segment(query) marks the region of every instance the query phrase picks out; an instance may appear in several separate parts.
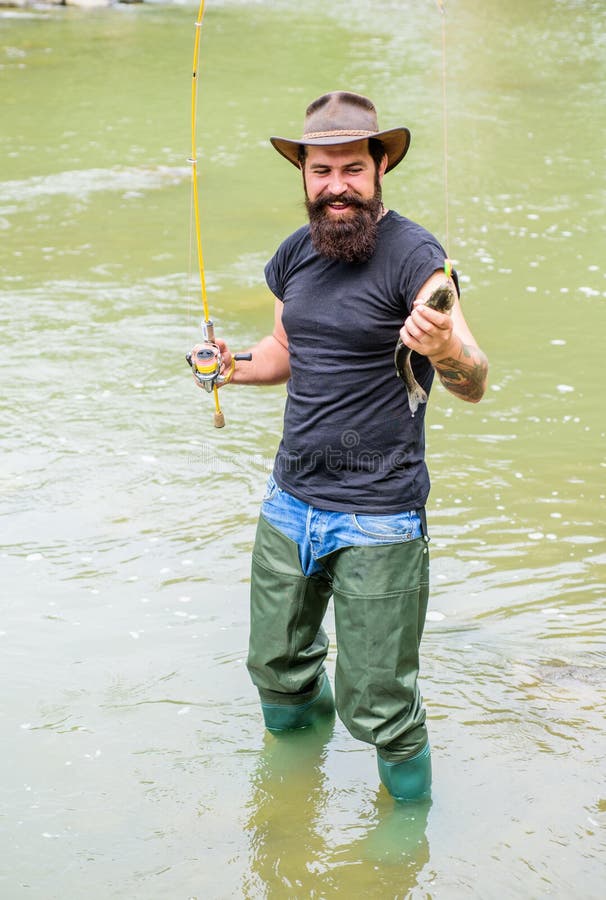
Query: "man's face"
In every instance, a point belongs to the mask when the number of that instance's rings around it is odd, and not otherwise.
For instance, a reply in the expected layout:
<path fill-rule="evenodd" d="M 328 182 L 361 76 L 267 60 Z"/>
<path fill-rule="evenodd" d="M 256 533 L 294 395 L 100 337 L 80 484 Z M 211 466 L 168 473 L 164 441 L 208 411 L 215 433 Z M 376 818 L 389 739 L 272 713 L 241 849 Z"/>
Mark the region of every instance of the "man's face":
<path fill-rule="evenodd" d="M 312 241 L 317 251 L 327 257 L 351 263 L 367 262 L 374 252 L 377 234 L 377 223 L 382 210 L 381 193 L 381 182 L 388 160 L 384 156 L 378 168 L 368 150 L 368 141 L 364 140 L 342 145 L 322 146 L 308 146 L 303 172 L 307 211 L 309 215 Z"/>
<path fill-rule="evenodd" d="M 326 198 L 331 200 L 325 208 L 328 216 L 338 220 L 352 215 L 354 209 L 348 199 L 370 200 L 375 197 L 378 177 L 379 187 L 388 161 L 383 159 L 378 173 L 375 163 L 368 150 L 368 140 L 362 140 L 357 142 L 330 146 L 308 146 L 303 174 L 308 199 L 313 203 L 317 200 Z"/>

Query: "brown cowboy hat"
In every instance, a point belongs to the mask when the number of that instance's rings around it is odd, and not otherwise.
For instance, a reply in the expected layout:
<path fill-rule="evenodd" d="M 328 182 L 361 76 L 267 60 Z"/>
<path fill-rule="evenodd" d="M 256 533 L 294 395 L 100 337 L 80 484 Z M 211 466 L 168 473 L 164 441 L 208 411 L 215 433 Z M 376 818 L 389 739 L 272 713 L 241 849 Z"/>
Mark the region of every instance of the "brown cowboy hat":
<path fill-rule="evenodd" d="M 409 129 L 405 127 L 396 128 L 384 131 L 379 131 L 375 105 L 367 98 L 358 94 L 341 91 L 335 91 L 323 95 L 307 106 L 302 139 L 294 140 L 278 137 L 270 137 L 271 143 L 277 151 L 299 168 L 299 148 L 303 145 L 333 145 L 353 142 L 369 138 L 375 138 L 381 141 L 388 157 L 387 171 L 393 169 L 404 157 L 409 147 L 411 137 Z"/>

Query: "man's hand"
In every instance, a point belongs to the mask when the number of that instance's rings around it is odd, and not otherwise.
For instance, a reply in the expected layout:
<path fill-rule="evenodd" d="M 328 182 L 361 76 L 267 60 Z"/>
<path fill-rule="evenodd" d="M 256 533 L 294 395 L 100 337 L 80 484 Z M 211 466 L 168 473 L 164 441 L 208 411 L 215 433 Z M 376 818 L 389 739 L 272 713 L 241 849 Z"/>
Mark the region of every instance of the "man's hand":
<path fill-rule="evenodd" d="M 448 356 L 458 349 L 460 345 L 453 333 L 453 322 L 449 313 L 443 313 L 426 306 L 424 300 L 416 300 L 411 314 L 405 321 L 400 333 L 401 341 L 411 349 L 420 354 L 430 358 Z"/>

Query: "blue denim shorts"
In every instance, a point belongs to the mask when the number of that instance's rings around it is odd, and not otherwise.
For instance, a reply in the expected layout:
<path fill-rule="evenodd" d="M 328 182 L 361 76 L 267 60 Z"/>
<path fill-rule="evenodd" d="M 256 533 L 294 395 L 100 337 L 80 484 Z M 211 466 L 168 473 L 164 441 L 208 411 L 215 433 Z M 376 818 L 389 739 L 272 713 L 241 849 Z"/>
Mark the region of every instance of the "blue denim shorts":
<path fill-rule="evenodd" d="M 323 571 L 321 559 L 344 547 L 394 544 L 423 538 L 421 517 L 416 510 L 390 514 L 345 513 L 318 509 L 292 496 L 277 485 L 274 478 L 270 474 L 260 513 L 268 522 L 298 545 L 302 571 L 307 576 Z"/>

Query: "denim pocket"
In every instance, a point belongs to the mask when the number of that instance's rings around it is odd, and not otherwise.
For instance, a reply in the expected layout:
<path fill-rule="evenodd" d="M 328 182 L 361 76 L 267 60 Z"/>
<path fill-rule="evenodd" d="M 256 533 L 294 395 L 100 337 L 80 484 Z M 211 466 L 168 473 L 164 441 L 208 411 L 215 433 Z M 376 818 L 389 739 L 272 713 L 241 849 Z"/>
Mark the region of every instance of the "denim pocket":
<path fill-rule="evenodd" d="M 275 496 L 279 489 L 272 474 L 270 474 L 267 481 L 265 491 L 262 502 L 268 502 L 272 500 Z"/>
<path fill-rule="evenodd" d="M 378 541 L 393 542 L 403 542 L 416 539 L 422 536 L 420 517 L 416 511 L 408 511 L 403 513 L 382 515 L 352 514 L 353 523 L 357 530 L 366 536 Z"/>

